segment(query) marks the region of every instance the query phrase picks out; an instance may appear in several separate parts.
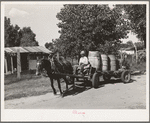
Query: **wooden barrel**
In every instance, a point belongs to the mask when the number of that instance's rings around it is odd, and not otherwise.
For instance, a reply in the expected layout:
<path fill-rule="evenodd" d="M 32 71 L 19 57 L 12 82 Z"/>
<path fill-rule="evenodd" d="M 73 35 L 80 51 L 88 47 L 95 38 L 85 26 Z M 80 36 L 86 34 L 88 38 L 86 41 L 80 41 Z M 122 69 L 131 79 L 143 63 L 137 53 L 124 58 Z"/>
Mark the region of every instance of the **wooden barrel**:
<path fill-rule="evenodd" d="M 101 54 L 102 64 L 102 71 L 108 71 L 108 56 L 104 54 Z"/>
<path fill-rule="evenodd" d="M 117 70 L 116 63 L 116 59 L 115 55 L 108 55 L 108 56 L 110 60 L 110 70 L 112 71 L 116 71 Z"/>
<path fill-rule="evenodd" d="M 99 51 L 89 51 L 88 58 L 91 65 L 91 66 L 97 70 L 101 70 L 101 61 Z"/>

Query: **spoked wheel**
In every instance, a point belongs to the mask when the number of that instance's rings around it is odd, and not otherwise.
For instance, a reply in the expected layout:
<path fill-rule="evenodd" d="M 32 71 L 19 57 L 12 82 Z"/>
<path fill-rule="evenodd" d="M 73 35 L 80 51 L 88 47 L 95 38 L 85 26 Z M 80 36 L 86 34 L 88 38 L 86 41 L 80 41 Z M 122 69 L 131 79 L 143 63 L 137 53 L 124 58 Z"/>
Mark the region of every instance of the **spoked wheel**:
<path fill-rule="evenodd" d="M 129 71 L 126 70 L 122 72 L 121 76 L 121 80 L 125 83 L 129 83 L 131 79 L 131 75 Z"/>
<path fill-rule="evenodd" d="M 93 77 L 92 78 L 92 85 L 94 88 L 98 88 L 99 84 L 99 74 L 98 73 L 94 73 Z"/>
<path fill-rule="evenodd" d="M 104 82 L 105 81 L 109 81 L 111 78 L 111 76 L 109 75 L 103 75 Z"/>

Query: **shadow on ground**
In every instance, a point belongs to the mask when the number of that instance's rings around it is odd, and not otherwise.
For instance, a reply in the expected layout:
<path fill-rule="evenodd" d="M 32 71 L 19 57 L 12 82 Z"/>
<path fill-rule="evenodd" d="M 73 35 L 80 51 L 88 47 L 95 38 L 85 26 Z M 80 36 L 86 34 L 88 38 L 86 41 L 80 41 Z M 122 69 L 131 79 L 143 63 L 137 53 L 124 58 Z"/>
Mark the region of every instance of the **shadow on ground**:
<path fill-rule="evenodd" d="M 73 96 L 77 95 L 83 92 L 87 91 L 92 88 L 92 83 L 89 81 L 83 82 L 85 81 L 78 81 L 80 82 L 75 82 L 75 88 L 73 91 L 73 86 L 70 87 L 68 91 L 64 93 L 63 97 L 72 95 Z"/>
<path fill-rule="evenodd" d="M 73 86 L 70 87 L 68 91 L 64 93 L 63 97 L 70 96 L 70 95 L 74 96 L 86 91 L 90 90 L 92 87 L 92 82 L 90 81 L 85 81 L 87 82 L 81 81 L 79 82 L 75 82 L 75 86 L 76 88 L 77 89 L 73 90 Z M 122 82 L 121 79 L 112 79 L 108 81 L 99 81 L 99 85 L 96 89 L 102 88 L 103 87 L 108 84 L 113 84 L 122 83 L 127 84 L 132 83 L 137 80 L 131 79 L 130 82 L 126 83 Z M 86 87 L 85 85 L 86 82 Z"/>
<path fill-rule="evenodd" d="M 100 81 L 99 84 L 98 88 L 104 87 L 105 85 L 110 84 L 124 83 L 125 84 L 133 83 L 133 82 L 137 80 L 131 79 L 130 82 L 126 83 L 122 82 L 122 80 L 120 79 L 112 79 L 108 81 Z"/>

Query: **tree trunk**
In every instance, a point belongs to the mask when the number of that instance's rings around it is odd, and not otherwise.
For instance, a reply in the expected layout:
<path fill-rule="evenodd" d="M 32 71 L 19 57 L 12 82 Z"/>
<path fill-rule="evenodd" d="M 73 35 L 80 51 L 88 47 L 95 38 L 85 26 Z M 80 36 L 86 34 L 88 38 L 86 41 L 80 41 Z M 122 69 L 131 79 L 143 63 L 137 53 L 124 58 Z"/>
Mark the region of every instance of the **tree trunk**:
<path fill-rule="evenodd" d="M 145 39 L 144 44 L 145 50 L 146 48 L 146 41 Z"/>
<path fill-rule="evenodd" d="M 144 42 L 144 46 L 146 50 L 146 35 L 142 36 L 145 38 L 143 38 Z"/>

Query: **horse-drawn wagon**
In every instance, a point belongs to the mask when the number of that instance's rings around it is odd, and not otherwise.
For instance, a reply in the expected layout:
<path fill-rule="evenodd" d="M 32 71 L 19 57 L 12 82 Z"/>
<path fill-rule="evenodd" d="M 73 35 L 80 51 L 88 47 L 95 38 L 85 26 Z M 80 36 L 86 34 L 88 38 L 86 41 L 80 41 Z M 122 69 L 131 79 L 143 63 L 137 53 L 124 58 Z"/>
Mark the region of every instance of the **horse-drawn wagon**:
<path fill-rule="evenodd" d="M 68 76 L 72 82 L 73 85 L 75 85 L 74 82 L 75 78 L 77 80 L 80 78 L 84 79 L 85 83 L 89 80 L 92 82 L 92 86 L 96 89 L 99 85 L 99 80 L 100 76 L 103 76 L 103 78 L 106 82 L 107 81 L 111 79 L 111 77 L 120 78 L 125 83 L 126 83 L 130 82 L 131 76 L 130 71 L 125 68 L 126 67 L 121 66 L 119 60 L 118 61 L 114 55 L 110 55 L 100 54 L 100 52 L 98 51 L 89 51 L 88 57 L 90 64 L 89 66 L 85 68 L 84 73 L 82 76 L 78 71 L 80 70 L 80 67 L 74 67 L 74 69 L 72 68 L 68 62 L 63 59 L 60 60 L 61 64 L 59 64 L 59 59 L 57 62 L 57 58 L 53 59 L 54 60 L 50 62 L 52 63 L 47 63 L 50 61 L 46 61 L 43 63 L 44 61 L 42 61 L 40 66 L 38 65 L 40 69 L 44 66 L 46 66 L 43 68 L 45 68 L 51 80 L 52 89 L 53 87 L 53 79 L 57 79 L 60 88 L 60 83 L 58 78 L 64 78 L 65 82 L 66 80 L 66 86 L 68 83 L 66 77 Z M 54 63 L 55 68 L 54 72 L 51 71 L 53 64 Z M 64 71 L 60 69 L 60 71 L 58 70 L 56 70 L 56 68 L 61 68 L 61 66 L 64 70 Z M 69 65 L 70 67 L 66 66 L 66 65 Z M 53 89 L 54 91 L 55 94 L 55 89 Z M 67 67 L 68 68 L 70 69 L 67 70 Z M 66 88 L 68 88 L 67 85 Z M 58 58 L 60 58 L 59 56 Z M 65 65 L 66 67 L 65 69 Z M 64 66 L 63 65 L 64 63 Z M 39 70 L 38 71 L 39 73 Z M 61 92 L 61 89 L 60 90 Z"/>

